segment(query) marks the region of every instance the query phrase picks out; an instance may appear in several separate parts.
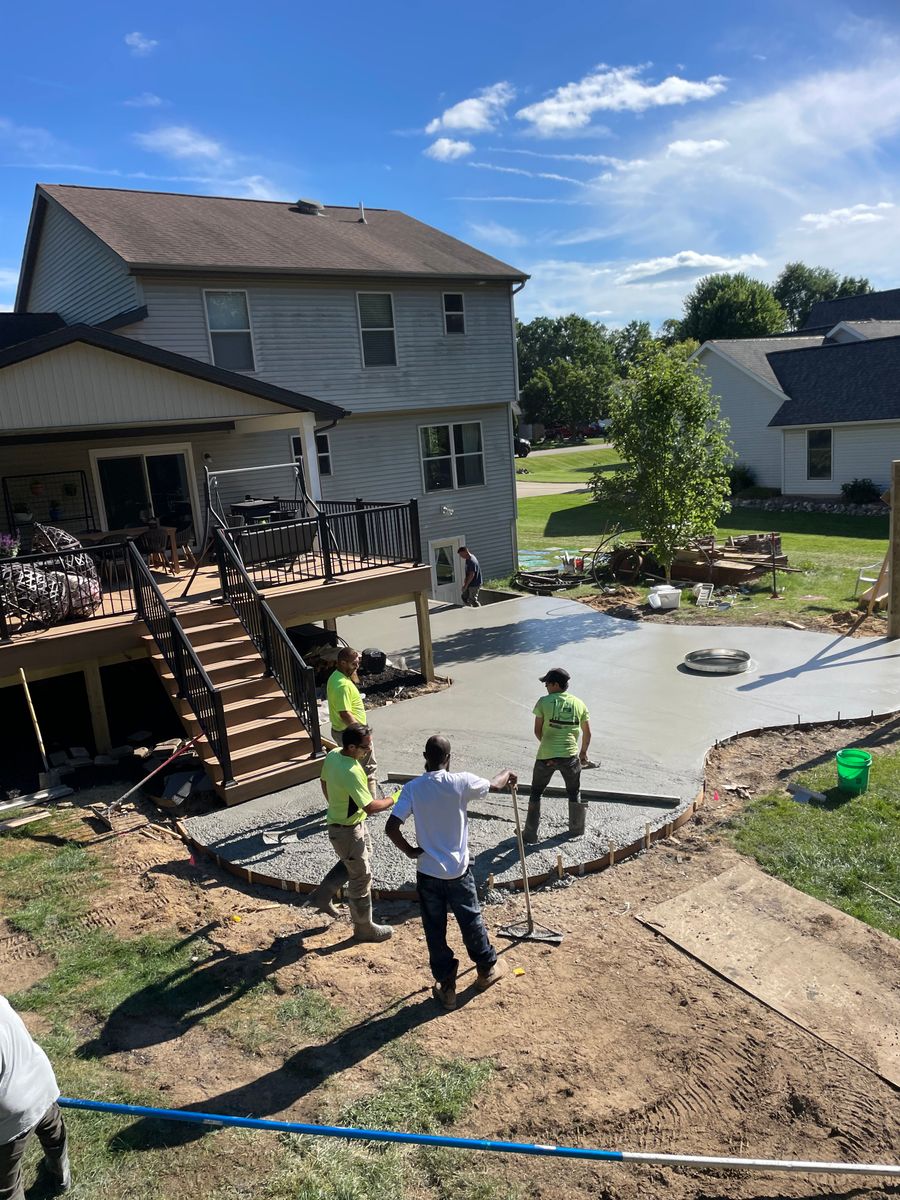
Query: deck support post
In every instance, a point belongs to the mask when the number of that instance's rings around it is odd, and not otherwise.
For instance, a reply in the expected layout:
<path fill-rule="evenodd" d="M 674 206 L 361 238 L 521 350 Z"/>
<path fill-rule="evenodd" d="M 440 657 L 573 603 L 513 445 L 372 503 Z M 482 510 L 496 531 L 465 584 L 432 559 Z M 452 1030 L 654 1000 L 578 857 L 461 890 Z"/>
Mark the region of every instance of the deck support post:
<path fill-rule="evenodd" d="M 900 638 L 900 460 L 894 460 L 892 464 L 891 485 L 891 510 L 889 544 L 889 588 L 888 611 L 888 638 Z"/>
<path fill-rule="evenodd" d="M 427 682 L 433 682 L 435 677 L 433 652 L 427 592 L 419 591 L 414 595 L 419 642 L 421 671 Z"/>
<path fill-rule="evenodd" d="M 99 666 L 97 662 L 87 662 L 83 668 L 83 673 L 96 754 L 108 754 L 112 746 Z"/>

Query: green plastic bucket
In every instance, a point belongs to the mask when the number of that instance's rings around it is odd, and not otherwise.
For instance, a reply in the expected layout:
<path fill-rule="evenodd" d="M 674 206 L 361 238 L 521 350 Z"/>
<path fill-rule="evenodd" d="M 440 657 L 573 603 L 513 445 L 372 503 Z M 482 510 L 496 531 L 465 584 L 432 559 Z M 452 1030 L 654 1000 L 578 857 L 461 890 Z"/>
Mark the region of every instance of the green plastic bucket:
<path fill-rule="evenodd" d="M 872 756 L 869 752 L 856 748 L 846 748 L 838 751 L 836 755 L 838 785 L 841 790 L 857 795 L 867 792 Z"/>

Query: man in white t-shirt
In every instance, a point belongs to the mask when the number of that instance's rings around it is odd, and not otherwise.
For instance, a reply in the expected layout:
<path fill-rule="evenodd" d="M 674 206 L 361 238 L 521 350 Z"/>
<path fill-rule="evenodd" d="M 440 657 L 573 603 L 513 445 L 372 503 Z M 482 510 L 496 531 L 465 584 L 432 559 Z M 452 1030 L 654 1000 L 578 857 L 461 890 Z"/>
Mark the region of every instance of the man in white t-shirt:
<path fill-rule="evenodd" d="M 16 1200 L 24 1200 L 22 1161 L 29 1136 L 33 1131 L 43 1147 L 45 1169 L 53 1194 L 69 1190 L 70 1182 L 66 1132 L 57 1101 L 60 1093 L 51 1064 L 43 1050 L 35 1043 L 23 1022 L 4 996 L 0 996 L 0 1197 Z"/>
<path fill-rule="evenodd" d="M 482 799 L 490 792 L 501 792 L 518 780 L 508 769 L 489 780 L 467 772 L 450 773 L 450 741 L 439 735 L 432 735 L 425 744 L 425 773 L 404 786 L 384 829 L 387 836 L 403 853 L 417 861 L 417 889 L 432 974 L 435 980 L 432 993 L 445 1009 L 455 1008 L 459 964 L 446 939 L 448 912 L 452 912 L 458 923 L 465 947 L 477 970 L 476 987 L 483 992 L 500 978 L 502 971 L 484 923 L 469 860 L 467 808 L 470 801 Z M 417 846 L 411 845 L 403 835 L 401 825 L 411 814 L 414 818 Z"/>

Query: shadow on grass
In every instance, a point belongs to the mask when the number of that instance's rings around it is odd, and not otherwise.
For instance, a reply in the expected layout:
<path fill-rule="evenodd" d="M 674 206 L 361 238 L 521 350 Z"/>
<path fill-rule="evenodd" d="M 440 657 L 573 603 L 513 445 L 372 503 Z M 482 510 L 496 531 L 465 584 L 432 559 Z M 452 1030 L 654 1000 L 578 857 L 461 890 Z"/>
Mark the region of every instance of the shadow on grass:
<path fill-rule="evenodd" d="M 186 1110 L 226 1115 L 265 1117 L 282 1111 L 314 1091 L 324 1083 L 380 1051 L 406 1034 L 443 1014 L 430 994 L 398 1010 L 397 1006 L 422 994 L 417 991 L 400 999 L 381 1012 L 345 1030 L 326 1043 L 303 1048 L 277 1068 L 243 1085 L 207 1098 L 199 1104 L 184 1106 Z M 137 1121 L 111 1138 L 110 1149 L 120 1152 L 186 1145 L 203 1137 L 212 1127 L 148 1118 Z M 473 995 L 460 995 L 458 1007 L 474 999 Z"/>

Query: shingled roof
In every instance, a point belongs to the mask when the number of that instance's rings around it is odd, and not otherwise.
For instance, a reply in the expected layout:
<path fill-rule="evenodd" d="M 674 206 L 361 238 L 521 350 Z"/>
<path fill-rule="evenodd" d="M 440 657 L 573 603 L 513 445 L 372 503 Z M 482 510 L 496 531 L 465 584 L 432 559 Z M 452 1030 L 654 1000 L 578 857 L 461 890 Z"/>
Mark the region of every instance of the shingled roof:
<path fill-rule="evenodd" d="M 889 320 L 842 321 L 841 324 L 846 328 L 857 333 L 862 337 L 868 340 L 900 336 L 900 319 Z"/>
<path fill-rule="evenodd" d="M 0 351 L 27 341 L 47 333 L 63 328 L 67 323 L 58 313 L 1 313 L 0 318 Z"/>
<path fill-rule="evenodd" d="M 33 231 L 39 223 L 38 210 L 47 197 L 58 203 L 136 270 L 227 271 L 262 274 L 335 275 L 524 281 L 525 273 L 401 212 L 387 209 L 366 209 L 364 224 L 357 208 L 326 207 L 321 215 L 300 211 L 292 203 L 62 185 L 38 185 Z"/>
<path fill-rule="evenodd" d="M 780 388 L 780 384 L 772 369 L 768 356 L 772 351 L 779 351 L 788 346 L 793 349 L 820 347 L 824 344 L 824 334 L 817 334 L 809 336 L 787 335 L 758 338 L 715 340 L 706 343 L 754 374 L 774 388 Z"/>
<path fill-rule="evenodd" d="M 826 345 L 814 352 L 793 349 L 770 353 L 768 361 L 780 387 L 788 396 L 769 423 L 770 426 L 796 426 L 867 421 L 900 421 L 900 337 Z"/>
<path fill-rule="evenodd" d="M 841 321 L 895 320 L 900 319 L 900 288 L 825 301 L 821 301 L 813 306 L 804 325 L 804 329 L 810 330 L 822 327 L 832 328 Z"/>

